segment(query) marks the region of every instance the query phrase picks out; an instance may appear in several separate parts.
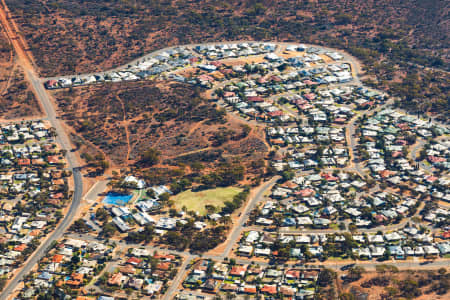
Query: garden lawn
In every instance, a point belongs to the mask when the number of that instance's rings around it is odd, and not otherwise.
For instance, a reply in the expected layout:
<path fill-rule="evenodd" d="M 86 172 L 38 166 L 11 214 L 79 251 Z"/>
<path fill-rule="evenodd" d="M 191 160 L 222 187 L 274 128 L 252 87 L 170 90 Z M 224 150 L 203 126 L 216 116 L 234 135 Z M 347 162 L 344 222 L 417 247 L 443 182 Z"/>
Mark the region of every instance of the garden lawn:
<path fill-rule="evenodd" d="M 224 203 L 227 201 L 232 201 L 234 196 L 241 192 L 243 190 L 241 188 L 233 187 L 228 187 L 226 188 L 220 188 L 205 190 L 197 192 L 193 192 L 190 190 L 188 190 L 176 195 L 172 198 L 174 205 L 176 209 L 181 210 L 185 206 L 188 211 L 192 211 L 197 212 L 201 215 L 205 215 L 206 213 L 205 205 L 212 205 L 220 208 L 224 207 Z"/>

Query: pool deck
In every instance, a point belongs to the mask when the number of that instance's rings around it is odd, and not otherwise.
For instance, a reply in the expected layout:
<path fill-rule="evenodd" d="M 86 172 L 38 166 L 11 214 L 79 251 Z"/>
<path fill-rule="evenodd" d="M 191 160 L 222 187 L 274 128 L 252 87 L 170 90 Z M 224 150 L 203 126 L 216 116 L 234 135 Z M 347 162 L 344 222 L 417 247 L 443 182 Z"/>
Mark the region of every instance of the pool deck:
<path fill-rule="evenodd" d="M 86 194 L 84 197 L 87 201 L 92 203 L 93 202 L 97 201 L 101 194 L 106 190 L 109 180 L 103 180 L 95 183 L 92 187 Z"/>
<path fill-rule="evenodd" d="M 105 196 L 100 196 L 103 194 L 107 191 L 108 187 L 109 180 L 103 180 L 95 183 L 91 188 L 85 195 L 84 198 L 87 202 L 92 204 L 92 203 L 96 202 L 101 198 L 103 198 L 103 199 L 101 199 L 100 203 L 104 205 L 114 205 L 114 204 L 102 202 L 104 201 L 104 197 Z M 136 203 L 145 196 L 145 189 L 140 189 L 142 190 L 133 190 L 132 194 L 133 196 L 125 205 L 135 204 Z"/>
<path fill-rule="evenodd" d="M 134 194 L 120 194 L 112 192 L 110 192 L 103 198 L 102 203 L 105 205 L 110 205 L 125 206 L 131 203 L 132 199 L 134 198 Z"/>

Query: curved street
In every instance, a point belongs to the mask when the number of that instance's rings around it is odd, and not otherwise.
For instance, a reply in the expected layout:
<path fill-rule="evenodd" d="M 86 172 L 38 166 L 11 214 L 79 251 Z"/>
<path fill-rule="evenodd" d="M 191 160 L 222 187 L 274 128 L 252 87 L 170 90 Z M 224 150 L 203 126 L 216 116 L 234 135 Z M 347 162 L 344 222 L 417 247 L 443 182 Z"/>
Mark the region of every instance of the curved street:
<path fill-rule="evenodd" d="M 66 157 L 68 165 L 68 169 L 73 172 L 73 195 L 71 204 L 66 214 L 57 226 L 55 230 L 45 239 L 38 248 L 23 265 L 7 284 L 0 295 L 0 299 L 8 299 L 9 296 L 15 289 L 24 276 L 29 273 L 39 260 L 45 255 L 47 250 L 52 243 L 60 238 L 72 222 L 77 212 L 81 202 L 83 189 L 83 183 L 77 158 L 71 150 L 72 148 L 69 137 L 66 133 L 61 123 L 57 118 L 56 112 L 52 102 L 47 92 L 33 69 L 33 65 L 18 36 L 14 29 L 15 27 L 7 18 L 8 11 L 3 0 L 0 9 L 0 19 L 16 54 L 18 63 L 24 67 L 26 78 L 31 85 L 33 91 L 42 108 L 46 118 L 55 129 L 57 135 L 56 141 L 62 149 L 67 151 Z"/>
<path fill-rule="evenodd" d="M 41 78 L 42 82 L 49 80 L 56 80 L 60 78 L 71 78 L 75 76 L 80 76 L 84 77 L 99 74 L 106 74 L 122 70 L 129 66 L 146 60 L 157 55 L 172 49 L 183 47 L 190 49 L 196 46 L 220 45 L 234 43 L 258 43 L 261 41 L 247 40 L 233 40 L 231 41 L 213 42 L 197 43 L 187 44 L 183 45 L 171 46 L 153 51 L 143 56 L 137 58 L 124 64 L 108 70 L 93 72 L 89 72 L 78 74 L 73 74 L 57 75 L 45 78 Z M 306 46 L 311 47 L 311 46 L 322 49 L 326 51 L 332 51 L 330 52 L 339 51 L 343 57 L 342 62 L 351 63 L 352 67 L 352 74 L 355 79 L 359 84 L 359 79 L 357 75 L 361 72 L 361 66 L 359 61 L 354 57 L 348 53 L 342 50 L 324 46 L 312 45 L 311 44 L 303 43 Z M 277 48 L 274 53 L 280 53 L 280 46 L 292 45 L 292 42 L 266 42 L 275 44 Z"/>

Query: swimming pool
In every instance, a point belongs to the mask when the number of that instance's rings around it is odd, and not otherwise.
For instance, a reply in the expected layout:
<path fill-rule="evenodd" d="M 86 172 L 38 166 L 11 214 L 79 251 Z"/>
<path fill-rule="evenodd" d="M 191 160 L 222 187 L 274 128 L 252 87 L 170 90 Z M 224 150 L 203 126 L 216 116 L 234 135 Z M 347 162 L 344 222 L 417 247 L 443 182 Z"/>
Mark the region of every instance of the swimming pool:
<path fill-rule="evenodd" d="M 102 202 L 106 204 L 123 206 L 124 205 L 126 204 L 132 199 L 133 195 L 116 193 L 114 192 L 109 192 L 105 197 Z"/>

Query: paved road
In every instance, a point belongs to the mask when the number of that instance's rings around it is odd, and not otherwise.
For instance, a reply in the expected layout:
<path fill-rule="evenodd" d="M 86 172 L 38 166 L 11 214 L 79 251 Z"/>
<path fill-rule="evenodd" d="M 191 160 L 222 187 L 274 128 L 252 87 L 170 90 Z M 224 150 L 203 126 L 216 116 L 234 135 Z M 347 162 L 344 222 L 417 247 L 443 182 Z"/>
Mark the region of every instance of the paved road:
<path fill-rule="evenodd" d="M 82 176 L 78 168 L 78 162 L 74 154 L 70 151 L 72 147 L 71 146 L 70 141 L 61 124 L 56 118 L 56 113 L 49 97 L 39 80 L 34 74 L 34 73 L 28 70 L 27 75 L 36 93 L 38 99 L 41 103 L 48 118 L 51 124 L 55 128 L 57 135 L 56 140 L 63 150 L 67 150 L 66 158 L 70 169 L 73 170 L 74 190 L 73 198 L 69 209 L 62 222 L 57 227 L 54 232 L 50 235 L 32 255 L 20 270 L 8 284 L 0 295 L 0 299 L 7 299 L 8 295 L 14 291 L 18 284 L 26 274 L 28 274 L 38 261 L 47 253 L 47 249 L 52 243 L 54 241 L 60 238 L 72 222 L 76 214 L 81 202 L 83 187 Z"/>
<path fill-rule="evenodd" d="M 345 126 L 347 138 L 350 142 L 348 146 L 352 150 L 353 156 L 353 163 L 354 161 L 353 167 L 349 169 L 359 173 L 363 177 L 365 173 L 362 166 L 357 160 L 356 156 L 357 150 L 357 146 L 358 144 L 355 137 L 356 129 L 355 123 L 358 118 L 354 117 L 349 123 L 349 124 Z M 393 104 L 394 100 L 391 98 L 383 104 L 373 109 L 366 112 L 365 113 L 368 117 L 372 116 L 383 109 L 384 109 Z"/>
<path fill-rule="evenodd" d="M 415 162 L 418 157 L 418 152 L 420 152 L 423 148 L 427 141 L 423 139 L 418 139 L 417 143 L 411 148 L 410 155 L 411 159 Z M 428 172 L 432 172 L 433 171 L 431 166 L 429 165 L 424 164 L 423 162 L 419 162 L 419 167 L 423 169 Z"/>
<path fill-rule="evenodd" d="M 56 141 L 63 150 L 67 150 L 66 157 L 69 169 L 73 171 L 74 190 L 72 202 L 66 214 L 63 219 L 57 226 L 53 233 L 46 238 L 39 247 L 24 264 L 23 266 L 10 281 L 0 295 L 0 299 L 6 299 L 15 289 L 24 276 L 29 273 L 36 264 L 46 253 L 52 242 L 60 238 L 71 223 L 76 213 L 81 202 L 83 187 L 82 176 L 78 168 L 78 162 L 76 157 L 70 150 L 72 149 L 70 140 L 59 120 L 57 119 L 54 107 L 49 97 L 40 80 L 33 70 L 32 63 L 30 58 L 19 42 L 18 36 L 10 23 L 6 18 L 6 12 L 4 1 L 3 5 L 0 9 L 0 15 L 3 26 L 13 46 L 17 56 L 18 63 L 24 67 L 26 78 L 30 83 L 35 94 L 40 103 L 49 122 L 54 127 L 57 134 Z"/>
<path fill-rule="evenodd" d="M 166 300 L 173 299 L 173 294 L 177 292 L 180 285 L 185 276 L 187 271 L 186 269 L 188 265 L 193 258 L 193 256 L 192 255 L 188 255 L 183 262 L 179 270 L 179 271 L 172 282 L 171 286 L 168 289 L 164 295 L 163 299 Z"/>
<path fill-rule="evenodd" d="M 364 171 L 359 162 L 358 162 L 355 154 L 357 153 L 357 143 L 355 137 L 356 130 L 355 125 L 356 120 L 357 121 L 358 117 L 355 116 L 349 123 L 345 128 L 346 139 L 348 144 L 346 145 L 349 149 L 349 159 L 352 161 L 350 162 L 352 166 L 350 169 L 352 169 L 361 176 L 364 177 L 365 172 Z"/>
<path fill-rule="evenodd" d="M 375 233 L 379 231 L 385 232 L 399 230 L 406 226 L 406 225 L 413 217 L 418 216 L 421 211 L 425 205 L 425 202 L 421 202 L 416 212 L 413 216 L 402 219 L 398 224 L 384 225 L 371 228 L 358 228 L 357 233 Z M 328 234 L 349 232 L 348 228 L 344 230 L 338 229 L 302 229 L 304 228 L 296 229 L 292 229 L 288 227 L 281 227 L 278 231 L 278 233 L 289 235 L 319 234 Z M 254 225 L 246 228 L 248 230 L 265 231 L 265 227 L 263 226 Z M 420 225 L 424 227 L 431 231 L 436 230 L 424 224 Z"/>
<path fill-rule="evenodd" d="M 279 176 L 275 176 L 261 187 L 256 194 L 250 201 L 246 207 L 241 214 L 241 216 L 234 228 L 231 234 L 226 241 L 227 245 L 224 251 L 220 257 L 223 258 L 228 257 L 234 245 L 239 238 L 243 228 L 245 224 L 248 220 L 250 213 L 263 198 L 265 193 L 272 188 L 281 177 Z"/>
<path fill-rule="evenodd" d="M 82 188 L 80 189 L 75 189 L 73 197 L 73 200 L 68 212 L 62 221 L 57 227 L 56 229 L 40 246 L 25 263 L 24 265 L 9 283 L 0 295 L 0 299 L 8 299 L 8 297 L 15 289 L 24 276 L 27 275 L 38 262 L 40 259 L 46 255 L 53 241 L 58 240 L 69 226 L 72 222 L 74 213 L 76 214 L 82 194 Z M 82 178 L 81 173 L 75 169 L 74 174 L 74 178 L 77 182 L 81 182 Z"/>

